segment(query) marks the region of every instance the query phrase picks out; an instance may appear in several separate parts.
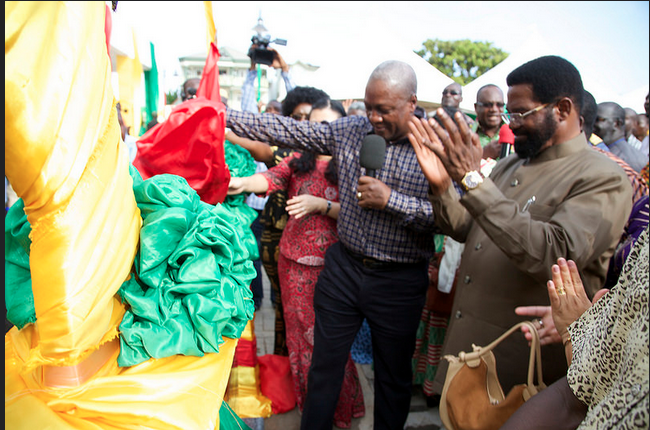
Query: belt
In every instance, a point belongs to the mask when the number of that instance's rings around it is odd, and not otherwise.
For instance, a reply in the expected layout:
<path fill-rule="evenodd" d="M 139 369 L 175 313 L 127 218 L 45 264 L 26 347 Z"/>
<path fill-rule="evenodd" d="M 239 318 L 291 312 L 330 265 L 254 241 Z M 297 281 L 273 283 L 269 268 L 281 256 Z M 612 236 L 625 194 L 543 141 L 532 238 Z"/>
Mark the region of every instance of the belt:
<path fill-rule="evenodd" d="M 384 261 L 380 260 L 360 254 L 354 252 L 350 250 L 343 246 L 343 248 L 350 257 L 355 260 L 361 263 L 365 267 L 371 269 L 393 269 L 418 266 L 423 264 L 423 262 L 405 263 Z"/>

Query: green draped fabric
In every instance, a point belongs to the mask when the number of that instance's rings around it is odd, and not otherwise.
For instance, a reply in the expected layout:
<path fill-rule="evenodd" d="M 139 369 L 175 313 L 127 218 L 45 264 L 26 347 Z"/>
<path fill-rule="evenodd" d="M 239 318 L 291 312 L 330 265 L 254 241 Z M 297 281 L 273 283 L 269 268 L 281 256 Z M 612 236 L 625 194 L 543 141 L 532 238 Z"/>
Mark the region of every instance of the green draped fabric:
<path fill-rule="evenodd" d="M 232 409 L 225 400 L 223 400 L 219 412 L 219 430 L 251 430 L 250 426 L 247 425 Z"/>
<path fill-rule="evenodd" d="M 253 318 L 254 310 L 250 285 L 256 274 L 252 261 L 259 257 L 257 244 L 250 225 L 258 214 L 245 203 L 245 195 L 228 196 L 224 202 L 215 206 L 202 202 L 184 178 L 174 175 L 157 175 L 145 181 L 131 165 L 130 172 L 134 182 L 133 190 L 143 221 L 132 277 L 122 285 L 118 293 L 128 307 L 120 327 L 121 350 L 118 359 L 119 366 L 132 366 L 153 357 L 160 358 L 176 354 L 201 356 L 205 353 L 218 352 L 223 337 L 239 338 L 248 321 Z M 7 319 L 19 328 L 36 321 L 29 265 L 30 233 L 31 229 L 24 211 L 23 200 L 19 199 L 9 210 L 5 219 L 5 298 L 7 309 Z M 226 142 L 226 161 L 233 176 L 249 176 L 255 173 L 255 162 L 246 150 Z"/>
<path fill-rule="evenodd" d="M 24 201 L 20 198 L 8 211 L 5 218 L 5 300 L 7 312 L 6 318 L 19 329 L 22 329 L 25 325 L 36 321 L 29 260 L 31 241 L 29 237 L 31 228 L 24 210 Z"/>
<path fill-rule="evenodd" d="M 232 177 L 244 177 L 253 175 L 256 171 L 256 162 L 247 150 L 226 140 L 224 145 L 225 155 L 225 160 Z M 249 227 L 257 216 L 257 212 L 245 203 L 249 193 L 242 193 L 242 194 L 227 196 L 223 204 L 232 210 L 237 212 L 241 212 Z"/>
<path fill-rule="evenodd" d="M 239 338 L 248 321 L 253 318 L 254 309 L 250 282 L 256 275 L 252 260 L 257 253 L 255 240 L 246 217 L 224 204 L 213 206 L 203 202 L 183 177 L 161 173 L 143 182 L 136 169 L 131 167 L 135 197 L 143 219 L 139 248 L 134 263 L 135 275 L 121 286 L 119 294 L 130 307 L 120 324 L 121 346 L 118 362 L 119 366 L 129 366 L 143 362 L 152 357 L 159 358 L 175 354 L 201 356 L 205 353 L 218 352 L 223 337 Z"/>

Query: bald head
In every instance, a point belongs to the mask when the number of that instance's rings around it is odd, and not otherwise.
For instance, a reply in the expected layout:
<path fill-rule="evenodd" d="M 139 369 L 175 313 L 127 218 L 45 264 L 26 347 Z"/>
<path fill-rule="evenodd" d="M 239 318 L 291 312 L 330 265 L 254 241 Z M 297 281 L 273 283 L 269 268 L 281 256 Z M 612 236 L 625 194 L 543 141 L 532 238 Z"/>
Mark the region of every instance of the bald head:
<path fill-rule="evenodd" d="M 405 137 L 409 131 L 409 124 L 417 104 L 417 92 L 416 76 L 412 67 L 406 63 L 399 61 L 386 61 L 375 68 L 368 80 L 365 91 L 364 102 L 368 118 L 374 129 L 375 133 L 390 142 L 394 142 Z"/>
<path fill-rule="evenodd" d="M 608 145 L 620 139 L 625 137 L 625 111 L 619 104 L 612 102 L 605 102 L 598 104 L 596 121 L 594 125 L 594 133 L 598 136 Z"/>
<path fill-rule="evenodd" d="M 368 80 L 368 85 L 373 81 L 381 81 L 387 84 L 387 87 L 394 91 L 398 92 L 406 98 L 417 94 L 417 80 L 415 72 L 411 66 L 405 62 L 390 60 L 382 63 L 374 69 Z"/>
<path fill-rule="evenodd" d="M 462 88 L 460 84 L 456 83 L 451 83 L 443 90 L 442 94 L 441 105 L 445 107 L 459 108 L 461 101 L 463 100 L 462 95 Z"/>

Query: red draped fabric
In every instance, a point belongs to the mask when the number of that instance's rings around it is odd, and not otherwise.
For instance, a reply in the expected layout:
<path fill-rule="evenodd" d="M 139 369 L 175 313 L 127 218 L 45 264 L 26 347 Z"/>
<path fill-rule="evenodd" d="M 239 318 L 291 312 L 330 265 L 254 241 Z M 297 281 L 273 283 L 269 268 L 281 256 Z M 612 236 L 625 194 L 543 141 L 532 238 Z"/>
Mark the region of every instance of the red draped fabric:
<path fill-rule="evenodd" d="M 217 64 L 219 55 L 216 45 L 212 42 L 196 98 L 188 100 L 175 107 L 167 119 L 146 132 L 137 142 L 138 152 L 133 164 L 145 180 L 157 174 L 169 173 L 184 177 L 191 187 L 196 190 L 202 201 L 211 204 L 222 203 L 226 197 L 230 174 L 225 158 L 224 150 L 226 109 L 220 98 L 218 77 L 219 73 Z"/>

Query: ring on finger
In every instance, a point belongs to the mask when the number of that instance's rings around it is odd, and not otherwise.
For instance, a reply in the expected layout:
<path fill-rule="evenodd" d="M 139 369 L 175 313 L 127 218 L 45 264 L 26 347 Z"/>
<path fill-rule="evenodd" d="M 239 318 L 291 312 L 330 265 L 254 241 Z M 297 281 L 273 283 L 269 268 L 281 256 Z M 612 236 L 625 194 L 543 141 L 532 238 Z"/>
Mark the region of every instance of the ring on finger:
<path fill-rule="evenodd" d="M 538 323 L 540 327 L 538 328 L 542 329 L 544 328 L 544 324 L 542 319 L 540 317 L 538 320 L 537 318 L 537 323 Z"/>
<path fill-rule="evenodd" d="M 557 289 L 557 294 L 561 296 L 566 295 L 566 292 L 564 288 L 562 287 L 558 288 Z"/>
<path fill-rule="evenodd" d="M 357 192 L 357 199 L 359 199 L 359 201 L 362 197 L 362 192 Z"/>

